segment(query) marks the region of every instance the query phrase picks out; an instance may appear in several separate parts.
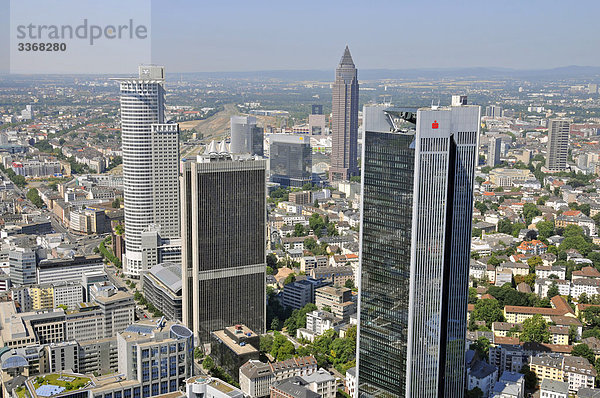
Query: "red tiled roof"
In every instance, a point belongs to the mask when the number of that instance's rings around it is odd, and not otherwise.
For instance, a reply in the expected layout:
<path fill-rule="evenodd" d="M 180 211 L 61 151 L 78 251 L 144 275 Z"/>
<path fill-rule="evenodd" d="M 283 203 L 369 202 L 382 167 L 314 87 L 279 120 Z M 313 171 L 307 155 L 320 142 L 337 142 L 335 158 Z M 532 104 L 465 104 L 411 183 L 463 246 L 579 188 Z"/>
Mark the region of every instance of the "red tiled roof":
<path fill-rule="evenodd" d="M 562 214 L 566 216 L 577 216 L 581 214 L 581 211 L 577 210 L 566 210 L 568 211 L 564 211 Z"/>
<path fill-rule="evenodd" d="M 583 267 L 580 271 L 573 271 L 572 275 L 576 276 L 589 277 L 596 278 L 600 278 L 600 272 L 596 269 L 594 267 L 588 266 L 587 267 Z"/>

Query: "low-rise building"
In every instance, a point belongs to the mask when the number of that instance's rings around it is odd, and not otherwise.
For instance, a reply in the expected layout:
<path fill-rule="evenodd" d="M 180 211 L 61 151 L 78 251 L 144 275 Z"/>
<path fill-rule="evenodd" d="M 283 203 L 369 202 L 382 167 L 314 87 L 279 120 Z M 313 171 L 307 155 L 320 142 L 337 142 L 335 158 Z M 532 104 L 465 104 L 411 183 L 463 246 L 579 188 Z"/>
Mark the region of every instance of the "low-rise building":
<path fill-rule="evenodd" d="M 241 389 L 245 394 L 252 398 L 256 398 L 269 396 L 271 385 L 275 382 L 297 376 L 306 376 L 311 374 L 317 370 L 317 364 L 316 359 L 311 355 L 306 357 L 299 357 L 273 363 L 264 363 L 257 360 L 250 360 L 241 366 L 239 370 L 239 381 Z"/>
<path fill-rule="evenodd" d="M 568 383 L 562 381 L 558 381 L 549 379 L 543 379 L 540 385 L 540 398 L 569 398 L 569 387 Z"/>
<path fill-rule="evenodd" d="M 241 366 L 250 360 L 258 360 L 260 355 L 259 348 L 259 336 L 244 325 L 235 325 L 211 333 L 211 356 L 215 361 L 216 364 L 224 368 L 237 382 L 239 377 L 239 370 Z"/>
<path fill-rule="evenodd" d="M 328 308 L 333 315 L 347 321 L 351 315 L 356 312 L 356 303 L 352 299 L 352 293 L 351 289 L 345 288 L 339 288 L 328 286 L 324 286 L 315 290 L 315 303 L 318 309 Z"/>

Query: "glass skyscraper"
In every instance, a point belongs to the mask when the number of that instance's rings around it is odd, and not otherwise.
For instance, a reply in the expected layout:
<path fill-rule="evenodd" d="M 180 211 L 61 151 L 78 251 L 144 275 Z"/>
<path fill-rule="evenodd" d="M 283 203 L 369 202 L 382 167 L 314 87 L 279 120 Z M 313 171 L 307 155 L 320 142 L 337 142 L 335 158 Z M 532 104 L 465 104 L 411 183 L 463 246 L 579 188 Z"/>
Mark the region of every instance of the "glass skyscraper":
<path fill-rule="evenodd" d="M 270 136 L 269 157 L 269 165 L 271 181 L 276 182 L 284 186 L 291 187 L 302 187 L 303 185 L 312 181 L 312 153 L 310 145 L 310 136 L 276 134 Z"/>
<path fill-rule="evenodd" d="M 464 393 L 464 363 L 469 261 L 474 170 L 477 154 L 480 108 L 476 106 L 457 106 L 415 109 L 364 107 L 365 132 L 363 154 L 363 192 L 361 240 L 361 275 L 359 301 L 358 383 L 360 396 L 387 397 L 462 397 Z"/>

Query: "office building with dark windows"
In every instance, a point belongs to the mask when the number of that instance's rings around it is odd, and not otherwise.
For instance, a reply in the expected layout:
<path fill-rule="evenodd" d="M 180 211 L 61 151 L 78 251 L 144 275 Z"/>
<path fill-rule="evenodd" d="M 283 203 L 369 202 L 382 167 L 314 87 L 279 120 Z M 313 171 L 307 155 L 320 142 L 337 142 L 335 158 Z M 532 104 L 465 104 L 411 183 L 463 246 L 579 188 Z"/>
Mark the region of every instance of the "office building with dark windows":
<path fill-rule="evenodd" d="M 266 237 L 266 160 L 257 160 L 249 155 L 230 154 L 225 143 L 217 145 L 213 142 L 208 147 L 205 154 L 198 156 L 197 160 L 184 162 L 182 166 L 182 235 L 184 243 L 182 253 L 182 273 L 183 321 L 202 342 L 209 342 L 211 332 L 238 324 L 243 324 L 258 333 L 265 332 L 266 292 L 266 264 L 265 259 Z"/>
<path fill-rule="evenodd" d="M 160 263 L 151 268 L 143 277 L 142 291 L 147 301 L 151 303 L 170 320 L 182 320 L 182 298 L 181 293 L 182 289 L 181 264 L 175 263 Z"/>
<path fill-rule="evenodd" d="M 276 134 L 270 136 L 269 164 L 271 182 L 275 182 L 287 187 L 302 187 L 304 184 L 312 182 L 312 153 L 310 145 L 310 140 L 309 136 Z"/>
<path fill-rule="evenodd" d="M 350 53 L 348 46 L 346 46 L 344 53 L 336 70 L 332 93 L 332 143 L 331 166 L 329 170 L 329 181 L 347 180 L 351 177 L 358 175 L 358 167 L 357 163 L 358 153 L 358 122 L 359 88 L 357 71 Z"/>
<path fill-rule="evenodd" d="M 363 192 L 361 242 L 361 277 L 359 294 L 358 347 L 357 354 L 359 395 L 378 397 L 462 397 L 464 393 L 466 321 L 474 171 L 477 153 L 480 111 L 479 106 L 460 105 L 417 109 L 374 107 L 365 107 L 365 132 L 363 154 Z"/>

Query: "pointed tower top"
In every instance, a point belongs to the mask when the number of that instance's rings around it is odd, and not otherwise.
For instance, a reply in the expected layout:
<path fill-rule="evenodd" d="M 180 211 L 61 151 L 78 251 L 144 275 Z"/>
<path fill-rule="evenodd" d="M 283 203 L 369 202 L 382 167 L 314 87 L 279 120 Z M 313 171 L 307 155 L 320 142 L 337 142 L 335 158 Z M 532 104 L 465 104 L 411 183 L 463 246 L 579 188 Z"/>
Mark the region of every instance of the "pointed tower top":
<path fill-rule="evenodd" d="M 350 66 L 354 67 L 354 65 L 352 57 L 350 53 L 348 45 L 346 45 L 343 56 L 342 57 L 340 61 L 340 66 Z"/>

